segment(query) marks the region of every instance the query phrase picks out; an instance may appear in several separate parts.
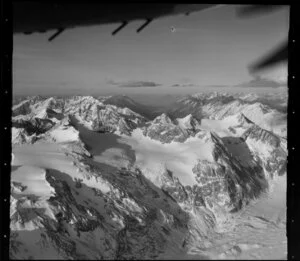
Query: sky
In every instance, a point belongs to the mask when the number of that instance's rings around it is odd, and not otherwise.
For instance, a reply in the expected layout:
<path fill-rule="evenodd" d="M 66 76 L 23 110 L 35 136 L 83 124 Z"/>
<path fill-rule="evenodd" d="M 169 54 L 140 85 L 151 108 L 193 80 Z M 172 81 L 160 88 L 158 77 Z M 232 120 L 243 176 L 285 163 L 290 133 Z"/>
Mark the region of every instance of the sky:
<path fill-rule="evenodd" d="M 250 18 L 238 18 L 236 14 L 236 6 L 230 5 L 194 13 L 187 16 L 182 15 L 162 18 L 154 21 L 137 35 L 136 30 L 144 21 L 133 21 L 115 36 L 110 34 L 119 24 L 114 24 L 70 29 L 65 31 L 52 42 L 46 41 L 53 31 L 42 34 L 23 35 L 19 34 L 13 36 L 13 94 L 38 95 L 79 95 L 134 94 L 171 94 L 194 93 L 204 91 L 249 91 L 253 92 L 282 90 L 281 84 L 286 80 L 287 70 L 286 64 L 282 64 L 254 76 L 249 74 L 248 66 L 286 39 L 288 35 L 289 21 L 289 8 L 285 7 L 270 13 Z M 172 33 L 171 27 L 175 28 Z"/>

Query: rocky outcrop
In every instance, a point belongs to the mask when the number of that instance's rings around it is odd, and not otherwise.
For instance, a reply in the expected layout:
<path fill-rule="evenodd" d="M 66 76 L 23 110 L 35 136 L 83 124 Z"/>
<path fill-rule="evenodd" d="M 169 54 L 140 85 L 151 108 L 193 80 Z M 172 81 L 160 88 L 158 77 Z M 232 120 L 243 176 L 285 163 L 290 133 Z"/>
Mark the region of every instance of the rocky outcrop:
<path fill-rule="evenodd" d="M 45 202 L 31 195 L 25 195 L 15 190 L 12 195 L 11 222 L 13 229 L 11 240 L 11 257 L 18 258 L 24 258 L 32 256 L 39 257 L 38 249 L 35 253 L 31 250 L 24 254 L 22 249 L 27 247 L 25 242 L 19 242 L 23 229 L 33 228 L 38 233 L 32 240 L 43 247 L 43 255 L 47 255 L 51 258 L 58 257 L 68 259 L 153 259 L 158 257 L 169 245 L 175 242 L 179 245 L 188 232 L 187 227 L 189 217 L 176 202 L 146 179 L 139 170 L 122 170 L 112 173 L 107 173 L 83 163 L 83 175 L 80 180 L 72 180 L 68 174 L 52 169 L 46 170 L 46 180 L 54 191 L 53 195 Z M 87 179 L 95 179 L 96 184 L 104 182 L 109 186 L 109 191 L 90 187 L 85 184 Z M 88 176 L 84 174 L 88 169 Z M 40 207 L 47 207 L 47 211 Z"/>
<path fill-rule="evenodd" d="M 38 135 L 44 133 L 51 129 L 55 124 L 51 120 L 47 119 L 33 118 L 30 120 L 21 120 L 23 119 L 16 120 L 12 120 L 12 127 L 17 128 L 23 128 L 27 135 L 37 134 L 35 135 Z"/>
<path fill-rule="evenodd" d="M 286 172 L 287 154 L 286 139 L 282 138 L 271 132 L 263 129 L 256 125 L 254 125 L 246 131 L 241 137 L 248 145 L 252 152 L 256 157 L 257 159 L 261 161 L 261 164 L 265 170 L 266 174 L 272 178 L 275 175 L 282 175 Z"/>
<path fill-rule="evenodd" d="M 92 130 L 102 132 L 113 132 L 118 131 L 122 134 L 130 135 L 132 130 L 142 125 L 146 122 L 145 118 L 127 108 L 119 108 L 113 105 L 105 105 L 96 99 L 92 97 L 78 97 L 75 99 L 71 99 L 66 103 L 65 108 L 65 113 L 72 115 L 76 115 L 79 120 L 84 124 L 88 125 Z"/>
<path fill-rule="evenodd" d="M 151 138 L 152 139 L 157 140 L 163 143 L 178 142 L 182 142 L 186 141 L 190 137 L 194 137 L 200 130 L 200 124 L 198 120 L 190 115 L 182 119 L 172 120 L 167 114 L 163 114 L 158 116 L 143 129 L 143 134 Z"/>

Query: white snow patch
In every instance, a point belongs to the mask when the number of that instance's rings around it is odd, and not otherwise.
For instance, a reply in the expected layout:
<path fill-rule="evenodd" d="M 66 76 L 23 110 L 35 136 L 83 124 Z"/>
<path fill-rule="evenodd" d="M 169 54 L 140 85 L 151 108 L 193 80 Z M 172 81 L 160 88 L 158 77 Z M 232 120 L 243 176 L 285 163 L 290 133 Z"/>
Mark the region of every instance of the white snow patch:
<path fill-rule="evenodd" d="M 178 118 L 176 119 L 179 127 L 182 129 L 191 129 L 192 127 L 191 123 L 192 119 L 193 116 L 191 114 L 187 115 L 188 116 L 182 118 Z"/>
<path fill-rule="evenodd" d="M 22 166 L 20 167 L 14 171 L 12 171 L 11 178 L 12 182 L 18 182 L 27 187 L 23 192 L 18 192 L 21 194 L 27 195 L 33 194 L 44 199 L 45 200 L 49 199 L 54 191 L 53 189 L 46 180 L 45 178 L 46 172 L 46 170 L 38 167 L 28 166 Z"/>
<path fill-rule="evenodd" d="M 127 206 L 131 212 L 132 213 L 133 211 L 133 213 L 137 212 L 141 213 L 143 212 L 143 208 L 142 210 L 135 201 L 129 198 L 123 198 L 123 200 L 122 200 L 125 206 Z"/>
<path fill-rule="evenodd" d="M 79 133 L 75 128 L 71 127 L 65 128 L 67 127 L 61 126 L 59 126 L 59 127 L 51 131 L 50 132 L 51 137 L 55 139 L 56 142 L 67 142 L 78 141 L 79 139 Z"/>
<path fill-rule="evenodd" d="M 69 175 L 73 180 L 76 178 L 83 179 L 83 172 L 77 172 L 78 168 L 71 163 L 71 159 L 65 155 L 58 144 L 39 142 L 32 145 L 25 144 L 19 147 L 14 148 L 13 151 L 15 155 L 14 165 L 28 165 L 48 169 L 55 169 L 59 171 L 63 172 Z M 100 189 L 104 193 L 110 191 L 110 186 L 99 177 L 98 177 L 88 179 L 84 178 L 83 183 L 90 187 Z"/>

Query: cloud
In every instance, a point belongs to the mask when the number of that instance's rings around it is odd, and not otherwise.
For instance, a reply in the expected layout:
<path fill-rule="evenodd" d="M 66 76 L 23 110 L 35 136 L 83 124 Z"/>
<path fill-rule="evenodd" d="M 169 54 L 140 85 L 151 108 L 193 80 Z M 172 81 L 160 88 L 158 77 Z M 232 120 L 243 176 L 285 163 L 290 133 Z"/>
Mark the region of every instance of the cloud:
<path fill-rule="evenodd" d="M 134 81 L 120 82 L 116 82 L 112 80 L 108 80 L 107 83 L 113 85 L 115 85 L 119 87 L 126 88 L 131 88 L 148 87 L 156 87 L 161 86 L 161 84 L 150 81 Z"/>
<path fill-rule="evenodd" d="M 177 84 L 179 83 L 171 85 L 171 87 L 232 87 L 232 85 L 220 85 L 222 84 L 216 85 L 218 84 L 212 85 L 199 85 L 191 83 L 187 84 Z"/>
<path fill-rule="evenodd" d="M 119 85 L 119 83 L 114 81 L 115 80 L 107 80 L 107 84 L 114 85 Z"/>
<path fill-rule="evenodd" d="M 131 81 L 129 82 L 123 83 L 118 86 L 121 87 L 157 87 L 162 85 L 154 82 L 148 81 Z"/>
<path fill-rule="evenodd" d="M 228 87 L 232 87 L 229 85 L 216 84 L 212 85 L 208 85 L 204 87 L 219 87 L 217 88 L 221 87 L 220 88 Z"/>
<path fill-rule="evenodd" d="M 187 83 L 189 84 L 174 84 L 170 87 L 195 87 L 198 86 L 192 83 Z"/>
<path fill-rule="evenodd" d="M 247 82 L 241 83 L 242 84 L 237 84 L 236 87 L 266 87 L 275 88 L 282 87 L 286 85 L 286 81 L 278 80 L 274 80 L 266 78 L 260 76 L 256 76 L 255 78 Z"/>
<path fill-rule="evenodd" d="M 205 85 L 198 85 L 191 83 L 177 83 L 170 86 L 173 87 L 178 87 L 176 88 L 185 87 L 201 87 L 222 88 L 226 88 L 230 87 L 232 88 L 239 87 L 258 88 L 256 87 L 267 88 L 273 88 L 286 87 L 287 85 L 286 79 L 282 77 L 280 78 L 276 78 L 272 79 L 264 77 L 258 76 L 254 76 L 250 81 L 244 82 L 234 85 L 221 84 Z"/>

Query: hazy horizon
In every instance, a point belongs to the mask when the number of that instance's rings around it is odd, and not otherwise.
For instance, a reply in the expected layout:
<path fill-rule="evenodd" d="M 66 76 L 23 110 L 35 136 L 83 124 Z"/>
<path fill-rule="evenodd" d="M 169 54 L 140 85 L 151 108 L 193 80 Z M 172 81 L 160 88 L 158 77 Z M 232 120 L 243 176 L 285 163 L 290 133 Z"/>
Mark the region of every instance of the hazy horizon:
<path fill-rule="evenodd" d="M 62 94 L 60 95 L 54 94 L 38 95 L 44 97 L 51 97 L 56 96 L 63 97 L 67 98 L 71 96 L 92 96 L 96 98 L 100 96 L 112 96 L 117 95 L 121 96 L 124 95 L 139 103 L 143 105 L 157 107 L 168 107 L 181 98 L 185 96 L 201 93 L 214 92 L 214 91 L 207 90 L 201 92 L 201 91 L 190 93 L 171 93 L 173 94 L 167 93 L 149 93 L 151 94 L 139 93 L 134 94 L 130 93 L 129 94 L 121 93 L 114 93 L 92 94 L 75 94 L 77 93 L 70 94 Z M 228 93 L 254 93 L 260 95 L 268 94 L 271 92 L 265 91 L 261 88 L 251 88 L 254 89 L 258 89 L 255 91 L 250 91 L 232 92 L 228 91 Z M 287 88 L 278 88 L 272 93 L 283 93 L 287 94 Z M 34 96 L 36 95 L 18 94 L 14 94 L 14 97 L 19 97 Z M 222 93 L 226 91 L 218 91 Z"/>

